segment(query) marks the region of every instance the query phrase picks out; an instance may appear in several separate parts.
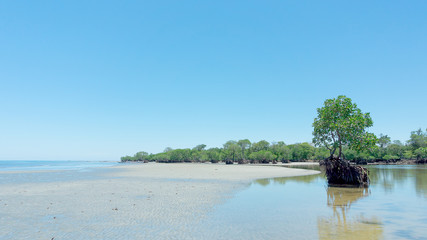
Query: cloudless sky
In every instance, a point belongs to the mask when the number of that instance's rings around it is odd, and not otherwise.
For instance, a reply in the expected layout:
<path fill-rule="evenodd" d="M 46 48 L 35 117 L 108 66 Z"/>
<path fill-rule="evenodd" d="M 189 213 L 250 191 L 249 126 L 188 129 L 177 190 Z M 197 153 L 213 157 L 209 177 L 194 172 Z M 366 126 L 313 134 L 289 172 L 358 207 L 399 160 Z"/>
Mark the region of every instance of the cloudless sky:
<path fill-rule="evenodd" d="M 39 160 L 119 160 L 120 156 L 129 155 L 142 150 L 154 153 L 162 151 L 165 147 L 190 148 L 203 143 L 211 147 L 219 147 L 228 140 L 248 139 L 256 141 L 312 142 L 312 122 L 325 99 L 345 95 L 357 103 L 363 112 L 370 112 L 374 122 L 371 132 L 387 134 L 394 140 L 406 141 L 413 130 L 427 127 L 427 1 L 288 1 L 284 0 L 260 1 L 251 0 L 237 1 L 79 1 L 3 1 L 0 7 L 0 160 L 30 159 Z"/>

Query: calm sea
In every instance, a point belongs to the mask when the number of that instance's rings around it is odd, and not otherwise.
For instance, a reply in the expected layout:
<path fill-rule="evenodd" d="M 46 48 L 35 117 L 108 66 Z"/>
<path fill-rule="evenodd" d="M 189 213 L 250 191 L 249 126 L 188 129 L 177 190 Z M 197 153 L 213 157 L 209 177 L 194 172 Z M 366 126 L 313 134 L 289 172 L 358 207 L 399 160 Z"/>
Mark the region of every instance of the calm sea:
<path fill-rule="evenodd" d="M 43 170 L 41 171 L 52 170 L 88 170 L 92 168 L 113 166 L 119 163 L 110 161 L 36 161 L 6 160 L 7 161 L 2 160 L 0 163 L 0 171 L 36 171 Z"/>
<path fill-rule="evenodd" d="M 4 184 L 12 183 L 41 182 L 68 181 L 90 179 L 95 179 L 100 177 L 107 171 L 111 171 L 107 167 L 118 165 L 118 162 L 108 161 L 30 161 L 12 160 L 8 161 L 2 160 L 0 163 L 0 182 Z"/>

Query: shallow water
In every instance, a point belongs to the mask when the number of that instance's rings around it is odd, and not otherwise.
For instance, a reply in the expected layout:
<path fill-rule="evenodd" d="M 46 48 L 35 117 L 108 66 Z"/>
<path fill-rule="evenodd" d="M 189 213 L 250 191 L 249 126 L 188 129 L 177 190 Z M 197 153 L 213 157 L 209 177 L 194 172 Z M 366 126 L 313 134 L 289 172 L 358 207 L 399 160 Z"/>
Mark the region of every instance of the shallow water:
<path fill-rule="evenodd" d="M 236 239 L 427 239 L 427 166 L 375 166 L 370 168 L 371 186 L 367 188 L 350 188 L 328 187 L 323 174 L 308 176 L 287 178 L 265 179 L 255 181 L 250 187 L 236 194 L 234 198 L 215 208 L 202 225 L 209 226 L 209 232 L 215 232 L 215 238 L 227 239 L 231 238 Z"/>
<path fill-rule="evenodd" d="M 83 180 L 98 179 L 105 173 L 112 170 L 105 167 L 115 166 L 119 162 L 105 161 L 10 161 L 2 160 L 0 163 L 0 184 L 26 183 L 61 182 L 68 181 Z"/>
<path fill-rule="evenodd" d="M 88 171 L 94 168 L 113 166 L 118 164 L 118 162 L 110 161 L 39 161 L 31 160 L 27 161 L 23 160 L 0 160 L 0 171 L 5 171 L 9 172 L 16 171 L 46 171 L 69 170 Z"/>
<path fill-rule="evenodd" d="M 328 187 L 323 174 L 297 177 L 256 180 L 250 184 L 234 183 L 226 181 L 162 179 L 162 183 L 153 185 L 152 180 L 144 180 L 122 179 L 116 182 L 113 188 L 102 187 L 110 183 L 110 174 L 105 174 L 108 168 L 89 167 L 47 172 L 1 172 L 0 180 L 0 239 L 51 239 L 45 236 L 55 236 L 55 239 L 87 239 L 87 235 L 94 239 L 349 239 L 427 239 L 427 166 L 369 166 L 371 182 L 370 188 L 348 188 Z M 155 198 L 158 194 L 155 189 L 150 189 L 151 185 L 167 188 L 173 192 L 166 198 Z M 212 190 L 222 200 L 212 205 L 207 203 Z M 189 202 L 183 202 L 175 193 L 179 188 L 179 193 L 191 195 Z M 49 186 L 31 191 L 39 194 L 25 193 L 26 187 Z M 223 192 L 218 189 L 230 189 L 235 185 L 237 191 Z M 86 189 L 85 185 L 90 185 L 91 191 L 83 192 L 79 189 Z M 139 192 L 143 187 L 148 190 Z M 205 202 L 199 206 L 196 202 Z M 177 207 L 182 211 L 174 211 Z M 4 189 L 7 185 L 9 190 Z"/>

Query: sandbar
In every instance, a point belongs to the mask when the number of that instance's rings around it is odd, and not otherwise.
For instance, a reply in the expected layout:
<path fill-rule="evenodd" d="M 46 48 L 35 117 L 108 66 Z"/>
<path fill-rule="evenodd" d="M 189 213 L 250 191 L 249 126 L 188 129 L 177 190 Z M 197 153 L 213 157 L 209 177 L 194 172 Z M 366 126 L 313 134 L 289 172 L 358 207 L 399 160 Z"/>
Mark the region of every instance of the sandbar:
<path fill-rule="evenodd" d="M 320 173 L 317 171 L 292 168 L 286 168 L 287 164 L 280 165 L 252 165 L 248 164 L 240 165 L 233 164 L 233 165 L 202 163 L 150 163 L 146 164 L 132 164 L 113 167 L 124 171 L 117 172 L 115 176 L 150 178 L 163 179 L 200 179 L 240 181 L 248 181 L 258 179 L 266 178 L 287 177 L 308 175 Z M 289 165 L 297 165 L 298 163 L 288 164 Z M 309 164 L 315 164 L 317 163 L 307 163 Z M 299 163 L 301 164 L 308 164 L 306 163 Z"/>

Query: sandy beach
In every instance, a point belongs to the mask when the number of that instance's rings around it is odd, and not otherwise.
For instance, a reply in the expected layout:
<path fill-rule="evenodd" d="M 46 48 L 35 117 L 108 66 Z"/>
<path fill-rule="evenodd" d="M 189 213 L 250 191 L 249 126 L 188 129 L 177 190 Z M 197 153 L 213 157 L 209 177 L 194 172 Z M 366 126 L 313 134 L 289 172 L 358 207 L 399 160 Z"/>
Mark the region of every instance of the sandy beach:
<path fill-rule="evenodd" d="M 214 164 L 166 164 L 150 163 L 148 164 L 125 164 L 114 167 L 93 180 L 57 181 L 30 183 L 0 184 L 0 239 L 189 239 L 198 239 L 200 223 L 215 206 L 222 203 L 256 179 L 307 175 L 319 173 L 317 171 L 273 166 L 230 165 Z M 211 236 L 203 236 L 204 239 L 217 239 L 213 232 Z"/>
<path fill-rule="evenodd" d="M 163 179 L 200 179 L 242 181 L 248 181 L 263 178 L 288 177 L 313 174 L 313 172 L 301 169 L 289 168 L 284 168 L 287 166 L 298 165 L 297 163 L 278 165 L 237 165 L 213 164 L 203 163 L 199 164 L 195 163 L 171 163 L 167 164 L 151 163 L 146 164 L 136 164 L 119 166 L 114 168 L 125 170 L 116 174 L 116 176 Z M 318 163 L 299 163 L 301 165 L 315 165 Z"/>

